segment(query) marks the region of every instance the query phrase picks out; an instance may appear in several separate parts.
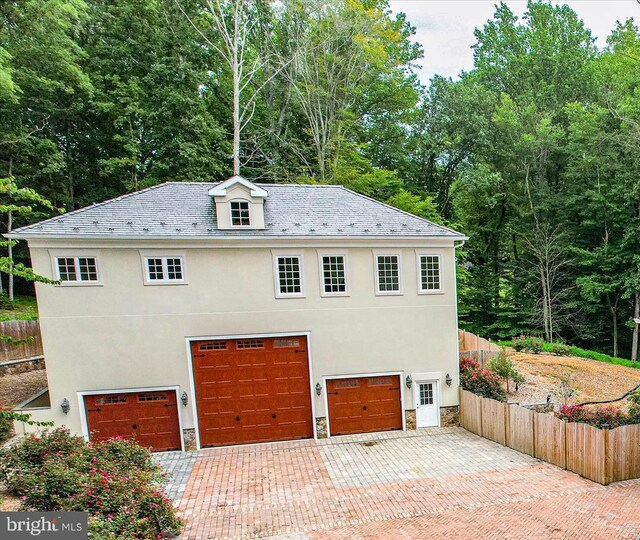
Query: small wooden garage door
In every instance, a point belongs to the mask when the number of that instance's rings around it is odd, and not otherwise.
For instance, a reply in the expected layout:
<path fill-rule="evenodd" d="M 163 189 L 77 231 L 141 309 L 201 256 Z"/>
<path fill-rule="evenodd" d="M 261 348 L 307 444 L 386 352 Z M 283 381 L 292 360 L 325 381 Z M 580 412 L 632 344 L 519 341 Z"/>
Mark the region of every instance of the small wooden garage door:
<path fill-rule="evenodd" d="M 283 338 L 263 338 L 193 342 L 191 346 L 200 442 L 201 447 L 300 439 L 312 437 L 313 431 L 307 346 L 306 336 L 296 336 Z"/>
<path fill-rule="evenodd" d="M 181 450 L 181 442 L 176 395 L 174 390 L 105 394 L 84 396 L 84 401 L 88 427 L 91 441 L 101 441 L 115 437 L 134 438 L 138 443 L 155 451 Z"/>
<path fill-rule="evenodd" d="M 329 425 L 331 435 L 350 434 L 402 429 L 402 417 L 400 376 L 379 376 L 333 379 L 327 381 L 327 397 L 329 413 Z"/>

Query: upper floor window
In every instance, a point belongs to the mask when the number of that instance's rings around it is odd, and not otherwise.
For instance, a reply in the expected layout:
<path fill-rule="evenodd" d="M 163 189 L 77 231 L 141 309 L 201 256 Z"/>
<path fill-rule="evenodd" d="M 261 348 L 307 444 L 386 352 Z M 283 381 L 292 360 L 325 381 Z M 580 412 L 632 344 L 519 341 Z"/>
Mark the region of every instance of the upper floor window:
<path fill-rule="evenodd" d="M 298 255 L 275 255 L 276 289 L 276 296 L 280 297 L 303 296 L 302 265 L 302 257 Z"/>
<path fill-rule="evenodd" d="M 436 292 L 442 292 L 440 255 L 425 255 L 423 254 L 418 256 L 419 276 L 419 291 L 423 293 Z"/>
<path fill-rule="evenodd" d="M 321 255 L 321 262 L 322 296 L 334 296 L 347 295 L 348 291 L 346 259 L 345 255 Z"/>
<path fill-rule="evenodd" d="M 182 257 L 168 256 L 170 257 L 157 257 L 145 257 L 146 279 L 146 283 L 185 283 Z"/>
<path fill-rule="evenodd" d="M 375 256 L 376 266 L 376 292 L 381 295 L 388 294 L 401 294 L 401 281 L 400 258 L 399 254 L 378 254 Z"/>
<path fill-rule="evenodd" d="M 231 226 L 251 226 L 250 211 L 249 202 L 240 200 L 230 201 L 231 217 Z"/>
<path fill-rule="evenodd" d="M 70 257 L 56 257 L 56 270 L 57 274 L 56 279 L 65 284 L 95 284 L 99 283 L 99 277 L 96 257 Z"/>

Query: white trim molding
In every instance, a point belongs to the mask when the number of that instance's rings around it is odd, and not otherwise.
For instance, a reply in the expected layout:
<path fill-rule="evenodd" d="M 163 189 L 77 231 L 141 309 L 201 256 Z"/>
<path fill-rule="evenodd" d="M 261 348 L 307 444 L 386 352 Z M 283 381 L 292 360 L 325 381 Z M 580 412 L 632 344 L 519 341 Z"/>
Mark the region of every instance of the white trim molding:
<path fill-rule="evenodd" d="M 281 250 L 272 250 L 274 285 L 274 290 L 275 298 L 305 298 L 304 267 L 304 261 L 303 252 L 299 250 L 293 251 Z M 300 292 L 296 293 L 282 293 L 280 288 L 279 265 L 278 259 L 283 257 L 288 258 L 298 258 L 299 264 Z"/>
<path fill-rule="evenodd" d="M 81 425 L 81 431 L 84 438 L 88 441 L 90 440 L 88 426 L 84 396 L 105 394 L 135 393 L 161 391 L 175 391 L 176 395 L 176 400 L 178 420 L 178 425 L 181 444 L 181 451 L 185 452 L 184 434 L 183 429 L 181 409 L 181 402 L 179 393 L 180 387 L 176 385 L 158 386 L 146 387 L 107 389 L 84 391 L 76 391 L 78 399 Z"/>
<path fill-rule="evenodd" d="M 347 297 L 351 295 L 350 280 L 349 273 L 348 252 L 345 250 L 316 250 L 318 259 L 320 295 L 322 297 Z M 343 261 L 345 284 L 345 292 L 325 292 L 324 260 L 325 257 L 342 257 Z"/>
<path fill-rule="evenodd" d="M 373 264 L 375 288 L 375 292 L 376 296 L 401 296 L 404 294 L 403 289 L 402 262 L 402 252 L 399 250 L 372 250 L 373 258 Z M 379 273 L 378 262 L 379 257 L 397 257 L 398 267 L 398 291 L 380 291 Z"/>
<path fill-rule="evenodd" d="M 372 377 L 397 376 L 399 377 L 402 425 L 402 431 L 406 431 L 406 417 L 405 410 L 404 387 L 404 371 L 389 371 L 387 372 L 376 372 L 360 373 L 333 375 L 324 375 L 322 378 L 322 388 L 326 423 L 327 433 L 327 438 L 331 438 L 330 419 L 328 401 L 327 380 Z"/>
<path fill-rule="evenodd" d="M 423 295 L 431 295 L 444 294 L 445 292 L 443 281 L 443 267 L 442 263 L 443 259 L 443 254 L 439 251 L 433 251 L 422 249 L 415 249 L 416 257 L 417 287 L 418 294 Z M 423 289 L 422 284 L 422 257 L 435 257 L 438 261 L 438 267 L 439 289 Z"/>
<path fill-rule="evenodd" d="M 186 262 L 186 252 L 173 250 L 139 250 L 139 254 L 141 259 L 143 282 L 144 286 L 186 285 L 188 284 Z M 153 280 L 149 278 L 148 259 L 162 259 L 163 274 L 165 278 L 161 280 Z M 168 279 L 167 264 L 167 259 L 181 259 L 181 267 L 182 279 Z"/>
<path fill-rule="evenodd" d="M 100 259 L 100 250 L 72 249 L 56 249 L 49 251 L 52 273 L 52 280 L 61 282 L 57 286 L 66 287 L 94 287 L 103 285 L 103 274 Z M 73 258 L 75 267 L 76 277 L 79 278 L 80 274 L 78 258 L 91 258 L 95 259 L 96 270 L 97 276 L 97 280 L 91 281 L 88 280 L 84 281 L 78 279 L 74 281 L 61 281 L 59 269 L 58 259 Z"/>
<path fill-rule="evenodd" d="M 252 205 L 250 201 L 245 199 L 236 198 L 228 201 L 229 209 L 229 224 L 231 228 L 236 229 L 252 229 L 253 227 Z M 249 223 L 245 225 L 237 225 L 233 223 L 234 218 L 233 214 L 234 212 L 233 205 L 234 203 L 246 205 L 246 210 L 248 214 Z M 244 210 L 241 208 L 237 211 L 241 212 Z M 242 219 L 242 216 L 239 217 Z"/>
<path fill-rule="evenodd" d="M 185 338 L 190 389 L 191 394 L 190 398 L 194 423 L 197 450 L 202 450 L 200 435 L 200 430 L 197 407 L 197 399 L 194 376 L 192 351 L 191 346 L 192 342 L 215 340 L 251 339 L 256 338 L 298 337 L 305 336 L 307 344 L 307 352 L 309 376 L 309 394 L 311 405 L 311 418 L 313 434 L 313 440 L 317 439 L 316 413 L 315 409 L 313 369 L 311 338 L 311 332 L 307 331 L 293 331 L 291 332 L 259 333 L 249 334 L 216 335 L 196 336 L 189 336 Z M 228 445 L 224 447 L 272 444 L 291 442 L 289 439 L 284 441 L 276 441 L 265 443 L 252 443 L 237 445 Z"/>

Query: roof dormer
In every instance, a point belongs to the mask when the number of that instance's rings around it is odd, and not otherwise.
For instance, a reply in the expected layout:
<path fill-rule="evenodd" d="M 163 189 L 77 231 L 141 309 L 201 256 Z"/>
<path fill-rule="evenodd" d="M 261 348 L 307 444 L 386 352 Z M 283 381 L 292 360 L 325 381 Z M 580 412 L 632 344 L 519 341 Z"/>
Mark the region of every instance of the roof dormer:
<path fill-rule="evenodd" d="M 265 229 L 264 214 L 264 203 L 268 193 L 263 189 L 242 177 L 234 176 L 209 190 L 209 195 L 213 198 L 215 203 L 218 229 L 226 230 L 241 229 Z"/>

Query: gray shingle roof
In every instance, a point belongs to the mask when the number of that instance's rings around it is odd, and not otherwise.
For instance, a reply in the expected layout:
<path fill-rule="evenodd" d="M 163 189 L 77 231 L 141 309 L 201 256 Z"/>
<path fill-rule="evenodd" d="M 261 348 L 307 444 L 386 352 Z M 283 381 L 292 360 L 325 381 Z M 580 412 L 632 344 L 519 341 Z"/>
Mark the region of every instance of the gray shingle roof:
<path fill-rule="evenodd" d="M 431 237 L 462 238 L 462 234 L 401 211 L 339 186 L 330 185 L 257 184 L 269 192 L 265 204 L 265 230 L 218 230 L 215 221 L 215 206 L 207 191 L 218 183 L 168 182 L 15 230 L 11 236 L 21 238 L 45 237 L 86 238 L 179 238 L 191 239 L 239 237 Z"/>

